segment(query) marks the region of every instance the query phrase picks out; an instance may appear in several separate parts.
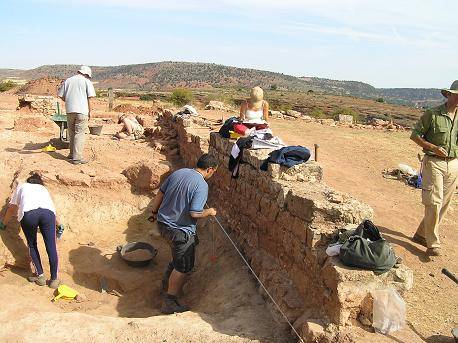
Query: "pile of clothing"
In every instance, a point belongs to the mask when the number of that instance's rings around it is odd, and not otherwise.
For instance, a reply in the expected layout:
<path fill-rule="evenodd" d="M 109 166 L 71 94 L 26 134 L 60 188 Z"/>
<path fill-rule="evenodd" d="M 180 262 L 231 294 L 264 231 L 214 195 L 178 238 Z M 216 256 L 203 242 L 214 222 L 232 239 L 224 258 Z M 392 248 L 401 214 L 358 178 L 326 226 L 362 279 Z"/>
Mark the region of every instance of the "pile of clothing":
<path fill-rule="evenodd" d="M 249 135 L 239 138 L 233 146 L 231 152 L 229 162 L 229 169 L 232 173 L 232 178 L 237 178 L 239 174 L 239 166 L 243 156 L 244 149 L 274 149 L 261 167 L 261 170 L 267 170 L 268 163 L 275 163 L 285 166 L 289 168 L 298 164 L 307 162 L 310 158 L 311 154 L 309 149 L 301 146 L 285 146 L 284 142 L 279 137 L 275 136 L 270 128 L 263 126 L 258 126 L 249 131 Z M 242 122 L 236 117 L 231 117 L 225 121 L 218 133 L 225 138 L 231 138 L 231 134 L 233 134 L 236 126 Z"/>
<path fill-rule="evenodd" d="M 187 119 L 193 116 L 199 116 L 199 114 L 195 108 L 193 106 L 189 105 L 185 105 L 181 110 L 174 115 L 173 119 L 176 120 L 177 117 L 180 117 L 184 119 Z"/>
<path fill-rule="evenodd" d="M 419 172 L 413 168 L 407 165 L 403 164 L 399 164 L 398 168 L 394 169 L 384 169 L 382 172 L 383 177 L 389 179 L 393 179 L 400 180 L 413 187 L 417 188 L 421 188 L 422 183 L 422 179 L 421 170 Z"/>

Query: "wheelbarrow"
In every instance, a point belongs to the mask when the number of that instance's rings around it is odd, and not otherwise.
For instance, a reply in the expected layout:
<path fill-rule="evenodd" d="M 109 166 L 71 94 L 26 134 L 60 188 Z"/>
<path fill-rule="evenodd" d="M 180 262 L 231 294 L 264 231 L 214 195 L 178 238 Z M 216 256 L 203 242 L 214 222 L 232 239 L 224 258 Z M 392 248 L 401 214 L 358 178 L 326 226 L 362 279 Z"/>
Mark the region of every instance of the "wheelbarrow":
<path fill-rule="evenodd" d="M 58 104 L 57 102 L 57 113 L 54 114 L 51 118 L 56 124 L 60 129 L 60 140 L 65 143 L 69 143 L 67 131 L 68 126 L 67 125 L 67 116 L 65 113 L 61 113 L 60 106 L 59 102 Z"/>

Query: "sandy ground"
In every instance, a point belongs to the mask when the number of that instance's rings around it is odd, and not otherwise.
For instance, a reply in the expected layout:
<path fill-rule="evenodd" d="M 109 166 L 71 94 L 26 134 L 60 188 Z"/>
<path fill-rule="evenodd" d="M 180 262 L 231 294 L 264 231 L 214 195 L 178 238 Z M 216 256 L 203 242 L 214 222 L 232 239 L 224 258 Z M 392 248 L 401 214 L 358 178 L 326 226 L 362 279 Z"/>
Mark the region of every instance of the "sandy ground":
<path fill-rule="evenodd" d="M 220 253 L 217 264 L 209 262 L 209 245 L 201 244 L 200 261 L 197 272 L 189 284 L 185 301 L 193 307 L 193 312 L 173 316 L 173 320 L 159 314 L 159 280 L 168 259 L 166 247 L 149 236 L 145 213 L 150 201 L 150 196 L 134 194 L 128 189 L 66 189 L 51 187 L 58 200 L 58 207 L 69 227 L 59 247 L 62 280 L 85 294 L 90 300 L 81 304 L 64 302 L 50 303 L 51 290 L 24 283 L 25 270 L 14 268 L 0 274 L 0 340 L 10 342 L 46 341 L 52 338 L 58 341 L 69 341 L 75 338 L 92 337 L 94 342 L 128 341 L 177 342 L 243 342 L 247 341 L 282 342 L 290 340 L 280 319 L 271 317 L 269 308 L 258 294 L 253 280 L 231 249 L 220 239 L 217 243 Z M 422 216 L 420 192 L 398 181 L 383 178 L 381 173 L 384 168 L 395 168 L 399 162 L 418 167 L 416 155 L 419 151 L 404 132 L 386 132 L 333 127 L 299 121 L 272 120 L 273 131 L 288 143 L 311 147 L 316 143 L 320 145 L 320 162 L 324 169 L 325 181 L 338 190 L 350 193 L 373 207 L 376 222 L 414 273 L 414 288 L 405 299 L 408 307 L 407 324 L 420 341 L 451 343 L 450 330 L 458 325 L 458 305 L 456 285 L 440 273 L 443 266 L 457 274 L 458 264 L 453 244 L 456 240 L 458 211 L 451 210 L 441 228 L 444 255 L 430 260 L 424 257 L 424 247 L 409 241 Z M 13 96 L 0 96 L 0 162 L 3 168 L 0 178 L 0 195 L 4 204 L 10 192 L 10 184 L 15 170 L 24 162 L 66 171 L 74 167 L 62 159 L 69 150 L 60 150 L 53 156 L 39 152 L 39 148 L 58 132 L 23 133 L 12 130 L 17 98 Z M 146 143 L 112 141 L 108 135 L 116 130 L 115 124 L 104 127 L 104 136 L 88 138 L 88 150 L 95 160 L 90 166 L 98 172 L 119 172 L 139 159 L 150 157 L 173 165 Z M 118 244 L 139 239 L 148 240 L 160 249 L 155 265 L 145 269 L 133 270 L 123 264 L 113 252 Z M 103 276 L 111 287 L 120 292 L 122 297 L 99 293 L 99 283 Z M 210 118 L 227 118 L 230 114 L 213 111 L 202 111 L 201 115 Z M 387 340 L 377 335 L 367 340 L 381 342 Z M 397 342 L 409 342 L 401 335 L 391 339 Z M 106 104 L 98 103 L 96 112 L 102 112 Z M 72 336 L 72 328 L 78 328 L 78 336 Z M 211 238 L 202 233 L 203 240 Z"/>

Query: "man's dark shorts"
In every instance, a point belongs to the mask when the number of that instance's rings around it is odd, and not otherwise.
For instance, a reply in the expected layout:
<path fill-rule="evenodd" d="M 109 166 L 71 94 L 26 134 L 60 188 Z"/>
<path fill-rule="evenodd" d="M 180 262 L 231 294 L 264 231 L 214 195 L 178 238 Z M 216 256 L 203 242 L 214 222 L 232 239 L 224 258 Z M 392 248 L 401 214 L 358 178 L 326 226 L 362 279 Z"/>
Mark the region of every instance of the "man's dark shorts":
<path fill-rule="evenodd" d="M 183 230 L 171 228 L 164 224 L 165 223 L 158 222 L 158 224 L 162 237 L 167 241 L 171 248 L 174 269 L 182 273 L 188 273 L 194 268 L 195 256 L 195 248 L 199 242 L 197 235 L 193 235 L 185 232 Z"/>

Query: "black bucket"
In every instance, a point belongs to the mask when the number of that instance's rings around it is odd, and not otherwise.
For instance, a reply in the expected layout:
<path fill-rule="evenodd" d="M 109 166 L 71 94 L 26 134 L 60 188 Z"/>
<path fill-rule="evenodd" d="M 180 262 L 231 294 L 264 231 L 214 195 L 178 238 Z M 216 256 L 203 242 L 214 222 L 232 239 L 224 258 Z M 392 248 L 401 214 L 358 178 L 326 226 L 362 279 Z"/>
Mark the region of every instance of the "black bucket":
<path fill-rule="evenodd" d="M 151 244 L 143 242 L 131 242 L 119 247 L 118 245 L 117 250 L 120 254 L 121 258 L 129 265 L 135 267 L 144 267 L 150 264 L 150 263 L 158 253 L 157 249 L 152 246 Z M 151 257 L 144 260 L 129 260 L 126 254 L 137 250 L 145 250 L 150 251 Z"/>

